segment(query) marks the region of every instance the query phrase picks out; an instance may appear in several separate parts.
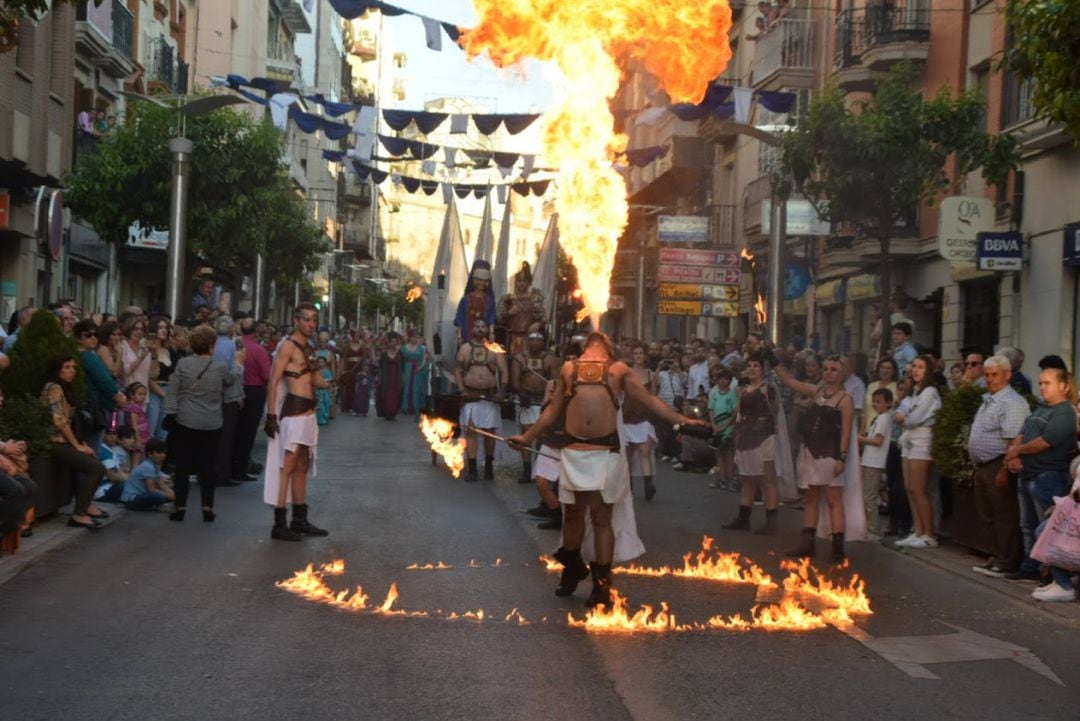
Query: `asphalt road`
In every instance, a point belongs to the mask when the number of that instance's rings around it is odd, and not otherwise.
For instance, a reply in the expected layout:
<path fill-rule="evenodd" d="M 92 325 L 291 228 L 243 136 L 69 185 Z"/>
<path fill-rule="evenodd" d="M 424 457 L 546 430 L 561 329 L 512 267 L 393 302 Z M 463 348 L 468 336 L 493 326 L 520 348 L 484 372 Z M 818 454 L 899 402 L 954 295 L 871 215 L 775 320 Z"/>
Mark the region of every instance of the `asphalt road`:
<path fill-rule="evenodd" d="M 271 513 L 262 503 L 260 482 L 219 491 L 217 524 L 169 523 L 163 514 L 127 514 L 109 527 L 52 552 L 0 587 L 0 706 L 6 719 L 867 719 L 1066 719 L 1080 716 L 1080 634 L 1076 625 L 1028 603 L 876 545 L 852 544 L 852 566 L 866 578 L 874 613 L 847 633 L 832 627 L 811 632 L 721 631 L 630 635 L 592 634 L 565 624 L 568 611 L 580 616 L 587 583 L 569 600 L 552 595 L 555 577 L 541 568 L 536 556 L 557 548 L 557 533 L 540 531 L 520 510 L 535 503 L 535 492 L 511 478 L 509 464 L 495 483 L 464 484 L 434 466 L 412 422 L 342 417 L 325 430 L 310 502 L 312 519 L 331 530 L 331 537 L 294 544 L 269 540 Z M 795 543 L 799 512 L 783 510 L 778 541 L 719 530 L 736 505 L 734 494 L 708 489 L 704 476 L 676 473 L 664 467 L 655 501 L 635 503 L 648 565 L 676 564 L 709 533 L 724 550 L 739 550 L 780 578 L 778 550 Z M 300 568 L 336 559 L 345 560 L 345 573 L 325 580 L 337 590 L 361 584 L 377 606 L 395 580 L 401 593 L 397 607 L 433 613 L 485 609 L 484 622 L 384 616 L 351 612 L 308 601 L 274 586 Z M 751 610 L 755 588 L 687 580 L 616 577 L 616 586 L 636 604 L 669 601 L 681 622 Z M 455 568 L 441 571 L 409 571 L 406 565 L 441 561 Z M 529 625 L 501 621 L 515 607 Z"/>

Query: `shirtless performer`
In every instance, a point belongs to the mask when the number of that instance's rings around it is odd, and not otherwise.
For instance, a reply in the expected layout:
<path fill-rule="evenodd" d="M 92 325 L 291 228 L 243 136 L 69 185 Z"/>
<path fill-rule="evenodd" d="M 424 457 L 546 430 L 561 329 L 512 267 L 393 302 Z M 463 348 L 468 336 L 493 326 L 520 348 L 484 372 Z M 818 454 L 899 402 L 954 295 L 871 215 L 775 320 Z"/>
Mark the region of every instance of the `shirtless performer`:
<path fill-rule="evenodd" d="M 309 465 L 314 470 L 318 433 L 315 411 L 315 389 L 329 387 L 319 371 L 315 349 L 308 344 L 316 330 L 318 311 L 312 303 L 300 303 L 294 313 L 294 331 L 286 340 L 280 343 L 274 357 L 268 388 L 268 411 L 264 428 L 269 439 L 265 469 L 264 502 L 274 505 L 274 525 L 270 536 L 276 540 L 299 541 L 302 536 L 327 536 L 329 532 L 311 524 L 307 519 L 306 488 Z M 293 506 L 292 522 L 288 526 L 286 504 L 291 494 Z"/>
<path fill-rule="evenodd" d="M 589 336 L 583 354 L 576 360 L 567 362 L 561 369 L 556 393 L 538 421 L 525 433 L 508 440 L 517 447 L 530 446 L 565 414 L 566 445 L 563 449 L 559 494 L 563 507 L 563 546 L 554 555 L 564 568 L 555 594 L 559 596 L 572 596 L 578 584 L 588 576 L 590 570 L 581 557 L 581 546 L 585 530 L 585 512 L 589 511 L 595 540 L 595 561 L 592 566 L 593 587 L 586 606 L 611 605 L 611 570 L 615 541 L 611 522 L 613 505 L 630 492 L 629 476 L 616 425 L 620 393 L 642 405 L 653 415 L 673 424 L 703 425 L 703 421 L 687 418 L 669 408 L 640 383 L 625 363 L 616 360 L 610 338 L 595 331 Z"/>
<path fill-rule="evenodd" d="M 497 434 L 501 419 L 500 404 L 504 398 L 499 383 L 505 384 L 507 379 L 505 356 L 490 350 L 483 344 L 488 335 L 488 324 L 480 317 L 473 321 L 471 339 L 459 348 L 455 370 L 455 380 L 461 391 L 462 406 L 460 416 L 460 426 L 466 432 L 468 466 L 465 476 L 467 482 L 478 481 L 477 459 L 478 445 L 478 434 L 472 432 L 474 428 Z M 484 437 L 485 459 L 484 480 L 494 480 L 494 438 Z"/>
<path fill-rule="evenodd" d="M 539 324 L 535 324 L 529 329 L 525 351 L 513 356 L 511 360 L 510 375 L 511 387 L 517 395 L 519 403 L 519 421 L 522 434 L 539 418 L 547 382 L 557 376 L 560 365 L 558 358 L 546 350 L 546 340 Z M 532 478 L 531 455 L 523 450 L 522 455 L 523 471 L 519 482 L 525 484 L 530 483 Z"/>

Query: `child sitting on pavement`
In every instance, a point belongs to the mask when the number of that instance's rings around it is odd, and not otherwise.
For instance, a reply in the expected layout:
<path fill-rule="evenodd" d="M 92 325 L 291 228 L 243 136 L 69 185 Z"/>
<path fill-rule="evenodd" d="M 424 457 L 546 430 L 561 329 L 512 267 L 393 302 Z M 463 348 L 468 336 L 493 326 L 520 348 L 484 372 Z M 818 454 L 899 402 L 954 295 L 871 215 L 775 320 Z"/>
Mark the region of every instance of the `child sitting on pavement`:
<path fill-rule="evenodd" d="M 166 456 L 166 443 L 159 439 L 150 439 L 146 445 L 146 457 L 128 476 L 121 499 L 130 511 L 156 511 L 160 505 L 176 500 L 174 494 L 161 470 Z"/>
<path fill-rule="evenodd" d="M 98 457 L 106 469 L 106 474 L 95 494 L 95 500 L 110 503 L 120 503 L 125 483 L 132 467 L 130 454 L 135 450 L 137 442 L 135 430 L 131 426 L 122 425 L 114 429 L 110 428 L 106 431 L 103 442 L 98 452 Z"/>
<path fill-rule="evenodd" d="M 886 388 L 878 388 L 872 395 L 872 407 L 876 415 L 865 435 L 858 436 L 861 464 L 863 492 L 869 541 L 880 541 L 880 526 L 879 507 L 882 491 L 885 487 L 883 480 L 892 438 L 892 416 L 890 412 L 893 398 L 892 392 Z"/>

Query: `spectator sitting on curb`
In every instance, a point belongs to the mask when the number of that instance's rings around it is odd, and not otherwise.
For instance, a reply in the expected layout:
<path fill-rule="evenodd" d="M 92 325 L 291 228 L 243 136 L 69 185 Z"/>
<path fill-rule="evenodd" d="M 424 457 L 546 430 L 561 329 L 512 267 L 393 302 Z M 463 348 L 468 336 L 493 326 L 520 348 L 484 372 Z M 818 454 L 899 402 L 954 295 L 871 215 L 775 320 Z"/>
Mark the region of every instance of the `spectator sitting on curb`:
<path fill-rule="evenodd" d="M 105 478 L 95 494 L 95 500 L 111 503 L 120 503 L 124 489 L 124 485 L 131 470 L 131 454 L 136 450 L 137 440 L 134 428 L 128 425 L 122 425 L 117 428 L 107 430 L 101 447 L 98 452 L 98 457 L 105 468 Z"/>
<path fill-rule="evenodd" d="M 121 499 L 130 511 L 156 511 L 160 505 L 175 501 L 175 496 L 160 468 L 166 457 L 165 441 L 158 439 L 150 439 L 146 446 L 146 458 L 129 475 L 125 483 Z"/>

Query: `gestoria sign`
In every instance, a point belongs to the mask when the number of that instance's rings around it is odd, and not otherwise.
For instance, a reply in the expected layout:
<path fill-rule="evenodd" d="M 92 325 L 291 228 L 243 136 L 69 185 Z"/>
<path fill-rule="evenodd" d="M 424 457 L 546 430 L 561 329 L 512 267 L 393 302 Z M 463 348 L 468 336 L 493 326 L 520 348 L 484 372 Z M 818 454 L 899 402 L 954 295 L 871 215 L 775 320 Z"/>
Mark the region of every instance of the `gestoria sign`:
<path fill-rule="evenodd" d="M 993 204 L 989 199 L 978 197 L 955 196 L 941 200 L 938 239 L 938 253 L 944 258 L 954 264 L 975 264 L 977 252 L 977 233 L 992 231 L 995 221 Z"/>

